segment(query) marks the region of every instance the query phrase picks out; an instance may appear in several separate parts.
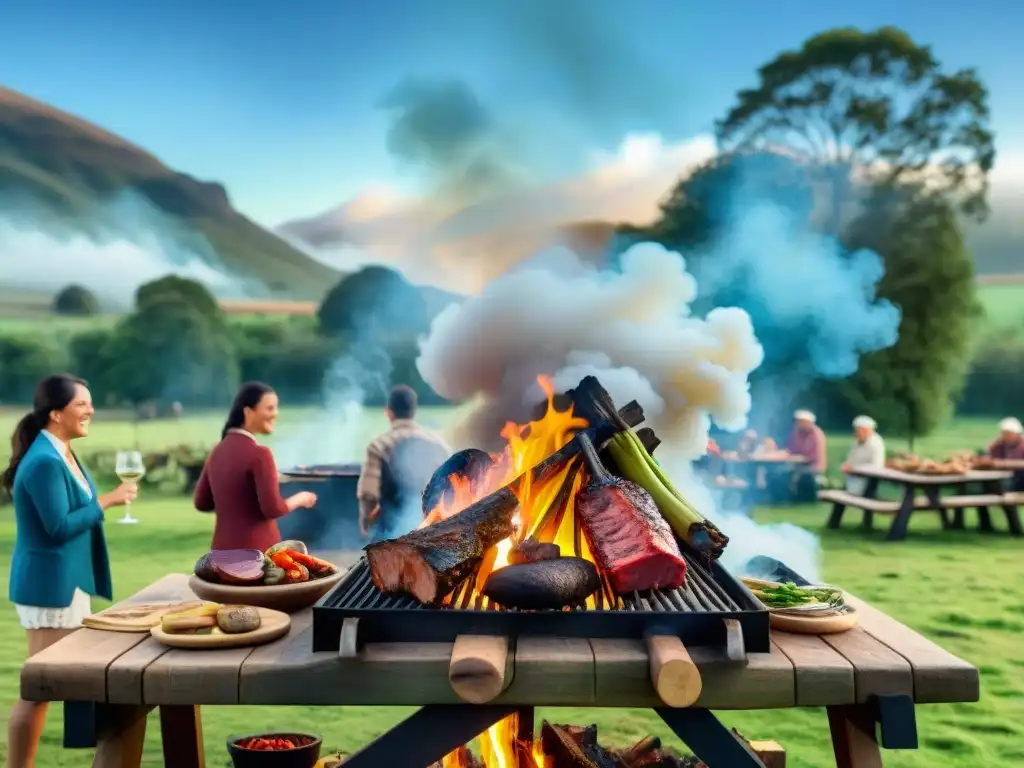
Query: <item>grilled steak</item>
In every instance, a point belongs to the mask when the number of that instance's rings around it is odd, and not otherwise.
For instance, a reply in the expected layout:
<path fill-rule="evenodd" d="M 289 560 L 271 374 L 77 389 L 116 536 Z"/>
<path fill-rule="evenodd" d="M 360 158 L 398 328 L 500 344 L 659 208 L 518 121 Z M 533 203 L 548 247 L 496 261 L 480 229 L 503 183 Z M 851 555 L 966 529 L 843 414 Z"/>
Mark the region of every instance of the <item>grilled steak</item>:
<path fill-rule="evenodd" d="M 640 486 L 612 475 L 601 465 L 593 446 L 585 436 L 581 436 L 584 457 L 591 479 L 577 496 L 575 507 L 592 552 L 616 592 L 622 595 L 634 591 L 681 587 L 685 580 L 686 564 L 670 527 L 662 516 L 650 495 Z"/>
<path fill-rule="evenodd" d="M 530 610 L 554 609 L 580 603 L 600 588 L 600 580 L 596 567 L 589 561 L 575 557 L 566 557 L 507 566 L 491 573 L 485 583 L 482 593 L 499 605 Z"/>
<path fill-rule="evenodd" d="M 486 551 L 513 533 L 513 517 L 519 502 L 510 489 L 501 489 L 448 518 L 400 537 L 368 545 L 365 549 L 371 577 L 376 587 L 386 594 L 407 593 L 425 605 L 440 601 L 477 568 Z"/>

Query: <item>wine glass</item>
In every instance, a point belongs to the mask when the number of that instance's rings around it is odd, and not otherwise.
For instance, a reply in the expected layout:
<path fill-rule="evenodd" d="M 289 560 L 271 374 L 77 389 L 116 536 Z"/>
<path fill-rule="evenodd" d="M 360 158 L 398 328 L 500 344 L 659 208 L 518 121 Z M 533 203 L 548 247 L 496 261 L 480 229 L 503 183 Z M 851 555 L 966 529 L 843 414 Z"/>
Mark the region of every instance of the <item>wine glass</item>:
<path fill-rule="evenodd" d="M 144 476 L 146 471 L 142 456 L 139 451 L 123 451 L 117 453 L 115 472 L 122 482 L 136 483 Z M 117 521 L 122 524 L 134 524 L 139 521 L 132 517 L 130 511 L 130 502 L 125 502 L 125 515 Z"/>

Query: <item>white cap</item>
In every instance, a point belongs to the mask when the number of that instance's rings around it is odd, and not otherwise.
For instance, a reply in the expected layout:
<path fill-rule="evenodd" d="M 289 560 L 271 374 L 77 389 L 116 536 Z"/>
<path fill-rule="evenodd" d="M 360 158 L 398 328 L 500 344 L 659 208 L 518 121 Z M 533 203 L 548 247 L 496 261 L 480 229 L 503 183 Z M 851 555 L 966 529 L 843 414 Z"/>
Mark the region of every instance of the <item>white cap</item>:
<path fill-rule="evenodd" d="M 1024 426 L 1018 418 L 1010 417 L 1002 420 L 999 424 L 999 430 L 1003 432 L 1010 432 L 1018 434 L 1024 434 Z"/>
<path fill-rule="evenodd" d="M 794 420 L 801 421 L 808 421 L 812 423 L 816 423 L 816 417 L 814 413 L 808 410 L 796 410 L 793 416 Z"/>
<path fill-rule="evenodd" d="M 852 425 L 855 428 L 860 428 L 877 429 L 877 422 L 869 416 L 865 415 L 859 415 L 853 420 Z"/>

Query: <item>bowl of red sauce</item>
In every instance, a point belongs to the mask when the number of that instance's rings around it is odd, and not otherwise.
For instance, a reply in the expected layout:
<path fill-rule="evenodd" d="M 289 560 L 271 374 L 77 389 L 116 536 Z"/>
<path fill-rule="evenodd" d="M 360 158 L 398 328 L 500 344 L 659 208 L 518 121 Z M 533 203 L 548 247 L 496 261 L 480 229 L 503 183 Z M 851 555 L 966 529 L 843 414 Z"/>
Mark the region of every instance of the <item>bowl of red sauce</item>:
<path fill-rule="evenodd" d="M 314 768 L 319 758 L 322 745 L 321 737 L 314 735 L 289 732 L 270 733 L 231 737 L 226 743 L 234 768 Z"/>

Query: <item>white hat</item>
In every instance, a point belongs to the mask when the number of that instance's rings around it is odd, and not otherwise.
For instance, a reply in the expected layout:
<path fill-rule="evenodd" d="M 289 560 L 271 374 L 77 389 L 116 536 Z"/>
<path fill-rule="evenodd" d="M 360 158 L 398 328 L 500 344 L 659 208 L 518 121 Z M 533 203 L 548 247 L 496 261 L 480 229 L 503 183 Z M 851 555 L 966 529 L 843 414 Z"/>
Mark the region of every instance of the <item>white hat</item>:
<path fill-rule="evenodd" d="M 816 423 L 816 417 L 814 413 L 808 410 L 797 410 L 794 414 L 793 419 L 799 421 L 808 421 L 812 423 Z"/>
<path fill-rule="evenodd" d="M 999 424 L 999 430 L 1005 432 L 1010 432 L 1018 434 L 1024 434 L 1024 426 L 1018 418 L 1010 417 L 1002 420 Z"/>
<path fill-rule="evenodd" d="M 852 425 L 855 428 L 860 428 L 877 429 L 877 422 L 869 416 L 865 415 L 859 415 L 853 420 Z"/>

